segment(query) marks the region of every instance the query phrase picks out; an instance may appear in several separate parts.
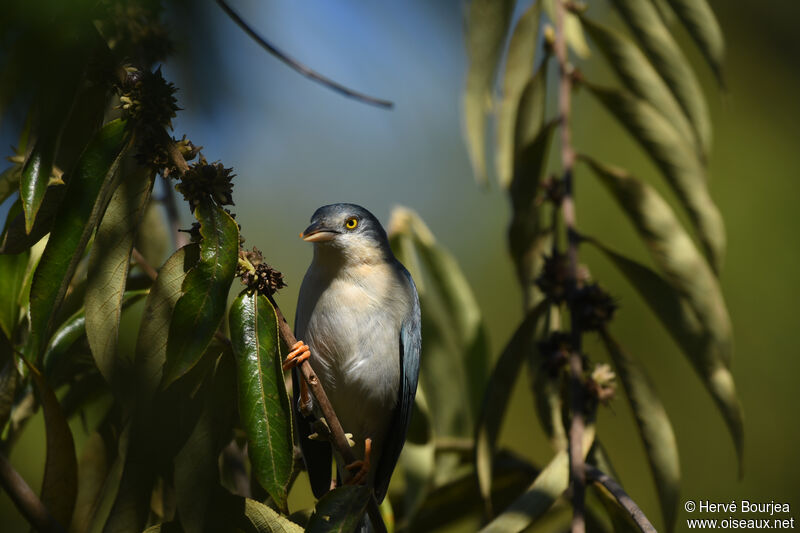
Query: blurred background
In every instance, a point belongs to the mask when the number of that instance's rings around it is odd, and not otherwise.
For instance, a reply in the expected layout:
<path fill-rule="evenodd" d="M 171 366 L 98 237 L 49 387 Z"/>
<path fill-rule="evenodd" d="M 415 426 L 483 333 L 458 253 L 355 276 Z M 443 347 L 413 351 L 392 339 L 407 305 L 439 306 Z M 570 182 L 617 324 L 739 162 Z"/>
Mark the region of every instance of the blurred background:
<path fill-rule="evenodd" d="M 366 106 L 311 83 L 264 52 L 210 0 L 171 3 L 166 15 L 177 51 L 163 66 L 164 77 L 176 84 L 181 111 L 174 122 L 175 132 L 203 146 L 205 157 L 235 168 L 234 210 L 249 246 L 258 246 L 269 263 L 283 272 L 289 284 L 277 297 L 282 309 L 291 318 L 302 277 L 311 257 L 311 247 L 296 237 L 318 206 L 335 202 L 354 202 L 365 206 L 387 224 L 393 205 L 413 207 L 458 260 L 474 290 L 488 324 L 494 354 L 498 354 L 522 317 L 521 297 L 505 243 L 510 208 L 505 193 L 494 184 L 482 190 L 473 179 L 461 133 L 461 98 L 466 68 L 461 1 L 341 2 L 231 1 L 232 6 L 262 34 L 302 62 L 343 84 L 396 103 L 392 111 Z M 589 249 L 582 253 L 594 276 L 617 297 L 620 308 L 611 330 L 643 361 L 660 392 L 675 429 L 682 461 L 684 500 L 790 502 L 794 518 L 800 520 L 800 427 L 796 412 L 800 370 L 797 307 L 800 285 L 796 206 L 800 191 L 800 72 L 798 68 L 800 4 L 783 0 L 735 2 L 711 1 L 727 38 L 727 91 L 722 93 L 683 30 L 678 34 L 707 91 L 716 133 L 711 159 L 712 191 L 727 223 L 729 247 L 722 283 L 734 324 L 736 347 L 733 371 L 746 415 L 745 473 L 739 480 L 733 447 L 721 419 L 694 372 L 642 301 L 603 258 Z M 601 412 L 598 430 L 626 488 L 657 525 L 662 524 L 646 459 L 626 403 L 621 395 Z M 653 166 L 626 133 L 586 93 L 577 93 L 574 103 L 574 141 L 579 150 L 625 167 L 667 191 Z M 591 173 L 580 167 L 576 177 L 578 227 L 636 258 L 647 261 L 643 245 Z M 549 459 L 551 450 L 534 416 L 526 375 L 517 384 L 500 443 L 541 465 Z M 34 489 L 38 489 L 45 459 L 41 413 L 12 452 L 11 461 Z M 28 529 L 5 494 L 0 495 L 0 530 L 21 531 Z M 16 143 L 20 121 L 11 116 L 0 124 L 2 147 Z M 583 70 L 590 79 L 612 81 L 600 58 L 592 59 Z M 311 502 L 306 483 L 299 482 L 291 498 L 292 511 Z M 600 19 L 612 19 L 604 1 L 589 1 L 590 13 Z M 73 427 L 79 449 L 87 434 L 77 420 Z M 590 357 L 603 360 L 602 349 L 591 342 L 587 347 Z M 677 530 L 683 530 L 688 513 L 680 512 Z M 477 523 L 465 522 L 459 526 L 468 531 Z"/>

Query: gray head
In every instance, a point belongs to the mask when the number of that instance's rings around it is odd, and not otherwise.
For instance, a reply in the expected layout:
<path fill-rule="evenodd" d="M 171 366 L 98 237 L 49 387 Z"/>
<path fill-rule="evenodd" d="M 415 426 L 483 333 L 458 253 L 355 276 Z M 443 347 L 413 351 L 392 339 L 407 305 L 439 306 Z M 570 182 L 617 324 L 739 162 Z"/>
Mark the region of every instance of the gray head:
<path fill-rule="evenodd" d="M 368 260 L 372 258 L 386 260 L 393 257 L 388 243 L 388 239 L 385 231 L 376 217 L 366 209 L 356 204 L 338 203 L 319 207 L 311 217 L 310 224 L 301 234 L 302 240 L 315 243 L 315 251 L 357 259 Z"/>

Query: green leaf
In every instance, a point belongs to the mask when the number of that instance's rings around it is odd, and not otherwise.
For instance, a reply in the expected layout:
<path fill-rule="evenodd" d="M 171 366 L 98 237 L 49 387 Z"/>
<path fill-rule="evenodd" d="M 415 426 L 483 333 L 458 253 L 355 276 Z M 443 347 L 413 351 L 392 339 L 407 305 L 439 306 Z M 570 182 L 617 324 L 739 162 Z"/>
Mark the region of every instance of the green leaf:
<path fill-rule="evenodd" d="M 529 313 L 518 327 L 501 354 L 490 377 L 483 400 L 483 405 L 476 425 L 475 448 L 475 456 L 476 472 L 480 489 L 488 514 L 492 515 L 491 488 L 493 458 L 496 451 L 497 441 L 510 396 L 521 366 L 529 349 L 536 349 L 533 339 L 539 323 L 550 304 L 543 301 Z"/>
<path fill-rule="evenodd" d="M 534 76 L 527 80 L 518 97 L 518 104 L 514 118 L 513 128 L 512 165 L 513 174 L 512 178 L 518 180 L 528 178 L 527 171 L 538 168 L 526 162 L 525 154 L 540 136 L 545 120 L 547 88 L 547 67 L 550 55 L 546 55 Z M 509 183 L 513 187 L 513 182 Z"/>
<path fill-rule="evenodd" d="M 16 365 L 16 361 L 13 353 L 13 349 L 6 338 L 0 332 L 0 434 L 2 434 L 6 424 L 10 418 L 16 395 L 17 389 L 21 382 L 21 377 Z"/>
<path fill-rule="evenodd" d="M 690 142 L 701 159 L 704 157 L 704 151 L 696 132 L 692 126 L 677 100 L 667 85 L 638 46 L 629 38 L 613 29 L 592 21 L 587 17 L 581 17 L 582 24 L 605 57 L 607 61 L 628 90 L 649 103 L 672 124 L 681 138 Z"/>
<path fill-rule="evenodd" d="M 529 488 L 512 503 L 503 513 L 499 515 L 482 529 L 480 533 L 505 533 L 522 531 L 548 511 L 557 498 L 566 491 L 569 483 L 569 460 L 567 451 L 561 451 L 556 454 L 539 474 Z"/>
<path fill-rule="evenodd" d="M 187 273 L 199 261 L 199 245 L 190 244 L 177 250 L 164 264 L 160 269 L 147 298 L 135 349 L 136 388 L 140 397 L 146 402 L 155 392 L 162 378 L 163 367 L 166 360 L 167 341 L 171 318 L 176 304 L 181 295 L 181 288 Z"/>
<path fill-rule="evenodd" d="M 89 518 L 87 533 L 100 533 L 104 531 L 113 507 L 119 493 L 128 453 L 131 429 L 129 424 L 122 431 L 116 441 L 116 455 L 103 481 L 102 486 L 96 498 L 90 503 L 91 509 L 76 508 L 76 513 L 82 513 L 76 518 Z M 110 527 L 108 531 L 114 531 Z M 84 512 L 89 514 L 84 516 Z"/>
<path fill-rule="evenodd" d="M 293 464 L 293 443 L 291 406 L 284 384 L 278 324 L 274 308 L 266 297 L 244 291 L 235 299 L 229 314 L 231 339 L 238 366 L 239 411 L 243 426 L 248 437 L 250 457 L 255 478 L 283 511 L 287 512 L 287 499 Z"/>
<path fill-rule="evenodd" d="M 29 365 L 30 374 L 36 387 L 43 410 L 45 422 L 47 449 L 44 475 L 42 483 L 41 500 L 54 519 L 65 528 L 70 523 L 77 495 L 77 461 L 74 443 L 71 431 L 55 394 L 35 367 Z"/>
<path fill-rule="evenodd" d="M 423 348 L 421 377 L 431 404 L 441 408 L 433 412 L 436 435 L 469 436 L 472 430 L 472 424 L 477 415 L 488 372 L 489 350 L 486 327 L 475 297 L 455 258 L 437 242 L 429 229 L 417 214 L 407 208 L 397 208 L 393 211 L 390 223 L 390 242 L 397 256 L 410 271 L 418 289 L 422 311 L 422 331 L 426 342 Z M 467 409 L 448 400 L 454 396 L 468 398 Z M 445 403 L 458 411 L 443 413 Z"/>
<path fill-rule="evenodd" d="M 668 415 L 650 380 L 638 362 L 623 350 L 607 331 L 603 330 L 600 334 L 606 349 L 611 357 L 624 388 L 639 429 L 640 436 L 644 444 L 658 494 L 667 531 L 673 531 L 678 509 L 681 474 L 677 443 Z"/>
<path fill-rule="evenodd" d="M 116 453 L 116 441 L 111 424 L 103 422 L 98 430 L 91 433 L 83 445 L 83 449 L 78 464 L 78 490 L 75 507 L 69 531 L 77 533 L 89 532 L 92 517 L 103 496 L 103 490 L 114 462 Z"/>
<path fill-rule="evenodd" d="M 274 510 L 263 504 L 248 498 L 245 501 L 244 515 L 249 525 L 252 529 L 253 533 L 300 533 L 304 529 L 292 522 Z M 245 528 L 246 531 L 250 528 Z"/>
<path fill-rule="evenodd" d="M 22 170 L 22 166 L 15 164 L 0 173 L 0 205 L 13 194 L 19 190 L 19 186 Z"/>
<path fill-rule="evenodd" d="M 81 339 L 87 335 L 85 313 L 84 309 L 80 309 L 72 315 L 56 329 L 49 342 L 43 357 L 43 363 L 44 375 L 52 382 L 60 383 L 63 376 L 69 373 L 63 369 L 76 361 L 68 361 L 71 348 Z M 120 307 L 121 311 L 132 305 L 148 295 L 148 290 L 125 291 Z"/>
<path fill-rule="evenodd" d="M 571 50 L 581 58 L 585 59 L 589 57 L 591 53 L 585 38 L 578 16 L 568 10 L 565 14 L 564 25 L 565 38 L 568 46 Z M 544 9 L 551 21 L 555 24 L 556 17 L 555 10 L 555 0 L 542 0 Z"/>
<path fill-rule="evenodd" d="M 487 184 L 486 145 L 486 122 L 488 109 L 491 104 L 493 87 L 498 66 L 509 29 L 515 2 L 511 0 L 471 0 L 467 8 L 466 27 L 466 43 L 469 65 L 463 102 L 464 130 L 468 151 L 476 179 L 481 184 Z"/>
<path fill-rule="evenodd" d="M 50 129 L 44 136 L 37 140 L 32 152 L 23 166 L 20 182 L 20 196 L 25 216 L 25 227 L 26 233 L 30 233 L 33 227 L 35 219 L 44 198 L 49 183 L 54 161 L 58 132 Z"/>
<path fill-rule="evenodd" d="M 704 169 L 691 149 L 667 120 L 648 103 L 626 92 L 589 85 L 590 89 L 615 117 L 623 124 L 654 160 L 685 207 L 697 231 L 705 253 L 713 269 L 718 273 L 721 269 L 724 258 L 726 243 L 724 224 L 721 216 L 709 193 L 706 182 Z"/>
<path fill-rule="evenodd" d="M 434 484 L 436 453 L 436 447 L 433 432 L 431 415 L 427 402 L 423 386 L 419 386 L 414 401 L 414 407 L 406 442 L 403 448 L 401 459 L 403 472 L 405 476 L 405 491 L 403 503 L 404 516 L 409 521 L 424 504 Z"/>
<path fill-rule="evenodd" d="M 637 0 L 613 0 L 612 2 L 635 36 L 656 69 L 668 85 L 683 109 L 697 133 L 703 147 L 703 153 L 707 155 L 710 151 L 712 134 L 711 124 L 708 109 L 699 83 L 686 59 L 659 15 L 652 2 Z"/>
<path fill-rule="evenodd" d="M 667 0 L 686 28 L 695 41 L 714 72 L 720 85 L 725 86 L 722 66 L 725 55 L 725 43 L 723 33 L 713 12 L 706 0 Z"/>
<path fill-rule="evenodd" d="M 213 495 L 219 484 L 219 456 L 223 447 L 231 438 L 231 427 L 235 411 L 233 402 L 236 392 L 236 381 L 233 358 L 228 354 L 219 358 L 213 378 L 212 386 L 207 391 L 202 412 L 198 421 L 186 442 L 176 456 L 174 462 L 174 477 L 175 495 L 178 512 L 183 530 L 189 533 L 206 531 L 210 509 L 214 504 Z"/>
<path fill-rule="evenodd" d="M 113 390 L 118 390 L 118 380 L 127 381 L 128 365 L 118 360 L 117 345 L 123 297 L 127 280 L 134 239 L 145 208 L 150 198 L 155 176 L 155 170 L 145 166 L 126 172 L 110 201 L 97 230 L 89 258 L 85 299 L 86 331 L 88 342 L 97 367 Z"/>
<path fill-rule="evenodd" d="M 306 529 L 308 533 L 335 533 L 355 532 L 365 511 L 372 492 L 369 487 L 365 485 L 358 486 L 344 486 L 333 490 L 325 494 L 319 501 Z"/>
<path fill-rule="evenodd" d="M 714 331 L 715 325 L 697 312 L 696 307 L 680 286 L 666 280 L 648 268 L 615 252 L 594 240 L 588 240 L 601 250 L 626 277 L 640 294 L 695 368 L 717 404 L 729 428 L 738 454 L 740 472 L 743 464 L 743 416 L 731 373 L 727 367 L 732 349 L 732 339 L 729 323 L 726 336 L 724 325 L 720 331 Z M 702 291 L 702 285 L 698 285 L 696 291 Z M 723 301 L 721 310 L 726 313 Z M 697 272 L 702 276 L 702 270 Z"/>
<path fill-rule="evenodd" d="M 25 229 L 25 218 L 21 203 L 19 199 L 12 205 L 8 213 L 4 231 L 0 240 L 0 254 L 15 254 L 20 253 L 32 247 L 50 232 L 54 222 L 66 189 L 66 186 L 55 186 L 48 188 L 32 229 L 28 234 Z"/>
<path fill-rule="evenodd" d="M 30 253 L 26 251 L 22 253 L 13 255 L 4 254 L 0 256 L 0 301 L 0 329 L 10 341 L 14 339 L 14 331 L 20 319 L 20 304 L 23 291 L 25 274 L 27 269 Z"/>
<path fill-rule="evenodd" d="M 100 217 L 105 209 L 115 184 L 114 176 L 120 160 L 128 145 L 129 133 L 126 129 L 124 121 L 116 120 L 105 125 L 87 147 L 68 182 L 64 198 L 57 215 L 58 223 L 54 225 L 42 257 L 33 279 L 30 298 L 30 315 L 31 333 L 26 350 L 26 356 L 31 360 L 37 358 L 54 326 L 54 320 L 85 247 Z"/>
<path fill-rule="evenodd" d="M 200 259 L 187 274 L 182 284 L 182 293 L 175 306 L 170 324 L 162 385 L 165 388 L 192 368 L 209 345 L 225 313 L 228 292 L 233 280 L 238 258 L 239 241 L 238 226 L 228 213 L 209 199 L 203 199 L 195 210 L 195 215 L 200 223 Z"/>
<path fill-rule="evenodd" d="M 158 265 L 162 263 L 167 255 L 171 250 L 171 239 L 169 231 L 169 224 L 164 216 L 162 207 L 156 202 L 151 201 L 146 208 L 143 218 L 140 223 L 139 230 L 136 236 L 135 247 L 150 265 Z"/>
<path fill-rule="evenodd" d="M 515 126 L 522 92 L 531 77 L 538 38 L 541 10 L 540 2 L 534 2 L 520 17 L 512 34 L 506 60 L 503 82 L 496 123 L 496 163 L 499 183 L 507 188 L 511 181 L 514 162 L 514 147 L 513 143 Z"/>

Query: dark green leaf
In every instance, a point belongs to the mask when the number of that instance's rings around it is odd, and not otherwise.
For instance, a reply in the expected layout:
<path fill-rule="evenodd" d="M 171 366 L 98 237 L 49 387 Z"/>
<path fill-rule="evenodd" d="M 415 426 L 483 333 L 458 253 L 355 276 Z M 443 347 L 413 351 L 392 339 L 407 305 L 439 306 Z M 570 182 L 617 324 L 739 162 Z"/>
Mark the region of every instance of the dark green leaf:
<path fill-rule="evenodd" d="M 493 459 L 501 426 L 510 396 L 528 350 L 536 348 L 533 339 L 539 323 L 549 306 L 546 302 L 542 302 L 530 312 L 519 326 L 501 354 L 490 377 L 483 400 L 482 409 L 476 425 L 475 448 L 475 456 L 476 472 L 481 493 L 488 512 L 492 514 L 491 489 Z"/>
<path fill-rule="evenodd" d="M 22 167 L 16 164 L 0 173 L 0 204 L 1 204 L 19 189 L 19 185 Z"/>
<path fill-rule="evenodd" d="M 35 219 L 44 198 L 45 192 L 48 187 L 53 166 L 58 132 L 50 130 L 42 137 L 36 143 L 22 170 L 20 182 L 20 196 L 25 216 L 25 227 L 26 233 L 30 233 L 33 227 Z"/>
<path fill-rule="evenodd" d="M 652 2 L 639 0 L 612 0 L 614 5 L 622 16 L 658 72 L 666 82 L 682 107 L 697 133 L 703 147 L 703 153 L 707 155 L 710 151 L 712 132 L 708 109 L 699 83 L 686 59 L 659 15 Z"/>
<path fill-rule="evenodd" d="M 126 426 L 117 439 L 116 455 L 108 470 L 96 499 L 88 503 L 91 509 L 85 509 L 81 506 L 76 509 L 76 513 L 81 513 L 74 518 L 82 520 L 88 519 L 89 528 L 85 530 L 89 533 L 100 533 L 104 531 L 114 532 L 113 528 L 105 528 L 121 486 L 123 473 L 126 462 L 130 438 L 130 426 Z M 106 446 L 106 454 L 114 452 Z M 79 504 L 84 503 L 79 500 Z"/>
<path fill-rule="evenodd" d="M 625 390 L 643 442 L 653 475 L 667 532 L 674 529 L 679 500 L 680 482 L 681 477 L 677 443 L 668 415 L 649 378 L 636 360 L 626 353 L 607 331 L 603 330 L 601 336 L 607 350 L 610 355 Z"/>
<path fill-rule="evenodd" d="M 492 93 L 497 69 L 510 25 L 515 2 L 511 0 L 471 0 L 467 8 L 466 31 L 466 44 L 469 63 L 463 105 L 465 135 L 474 173 L 480 185 L 487 183 L 486 146 L 486 126 L 487 112 L 492 100 Z"/>
<path fill-rule="evenodd" d="M 12 349 L 6 338 L 0 332 L 0 433 L 2 433 L 4 428 L 10 417 L 14 402 L 17 389 L 21 381 L 21 377 L 16 365 L 16 361 Z"/>
<path fill-rule="evenodd" d="M 685 26 L 707 60 L 715 74 L 720 84 L 724 86 L 724 77 L 722 71 L 725 53 L 725 43 L 722 31 L 712 10 L 706 0 L 668 0 L 669 4 Z"/>
<path fill-rule="evenodd" d="M 695 131 L 674 95 L 639 47 L 625 35 L 613 29 L 594 22 L 586 17 L 581 18 L 584 27 L 628 90 L 649 103 L 673 125 L 681 138 L 688 141 L 694 148 L 700 158 L 704 157 L 704 149 Z"/>
<path fill-rule="evenodd" d="M 550 55 L 546 55 L 542 63 L 534 76 L 527 80 L 518 95 L 517 105 L 513 123 L 513 143 L 511 147 L 512 155 L 512 166 L 513 174 L 510 178 L 521 179 L 528 176 L 527 171 L 533 171 L 538 167 L 526 163 L 525 151 L 532 146 L 540 135 L 545 121 L 547 87 L 547 67 Z M 524 176 L 519 176 L 521 171 Z"/>
<path fill-rule="evenodd" d="M 77 495 L 77 461 L 74 443 L 71 431 L 54 392 L 47 384 L 42 376 L 36 368 L 29 366 L 30 373 L 37 390 L 44 414 L 46 432 L 47 450 L 41 497 L 42 502 L 57 522 L 65 527 L 70 523 Z"/>
<path fill-rule="evenodd" d="M 202 412 L 194 429 L 174 460 L 174 479 L 176 503 L 182 527 L 188 533 L 206 531 L 208 523 L 206 519 L 210 513 L 209 509 L 214 505 L 213 495 L 219 484 L 219 467 L 218 460 L 221 449 L 230 439 L 232 419 L 235 412 L 233 401 L 236 388 L 236 379 L 233 358 L 224 355 L 219 358 L 213 379 L 213 383 L 206 395 Z"/>
<path fill-rule="evenodd" d="M 630 132 L 654 160 L 685 207 L 697 231 L 707 257 L 713 269 L 718 273 L 721 269 L 725 253 L 726 239 L 723 220 L 709 193 L 705 177 L 705 171 L 692 150 L 667 120 L 648 103 L 626 92 L 594 86 L 590 86 L 591 90 L 609 110 Z"/>
<path fill-rule="evenodd" d="M 200 223 L 200 259 L 187 274 L 182 285 L 182 293 L 175 306 L 170 323 L 162 386 L 166 388 L 195 365 L 210 343 L 225 313 L 228 292 L 233 280 L 238 258 L 239 241 L 238 226 L 228 213 L 209 199 L 203 199 L 195 210 L 195 215 Z"/>
<path fill-rule="evenodd" d="M 30 359 L 37 358 L 54 326 L 54 320 L 85 247 L 100 217 L 105 209 L 115 184 L 114 176 L 120 160 L 128 144 L 129 135 L 123 121 L 115 120 L 106 125 L 94 138 L 84 152 L 68 182 L 63 203 L 58 212 L 58 223 L 54 226 L 32 283 L 30 313 L 31 333 L 25 355 Z"/>
<path fill-rule="evenodd" d="M 111 467 L 113 464 L 116 452 L 110 445 L 113 441 L 105 439 L 99 429 L 90 435 L 84 444 L 82 453 L 78 463 L 78 492 L 70 530 L 79 533 L 88 532 L 93 514 L 98 503 L 102 497 L 102 492 Z"/>
<path fill-rule="evenodd" d="M 30 256 L 29 251 L 13 255 L 4 254 L 0 256 L 0 330 L 5 334 L 7 339 L 13 340 L 15 328 L 20 318 L 21 297 L 23 292 L 24 280 Z"/>
<path fill-rule="evenodd" d="M 36 218 L 33 229 L 27 234 L 25 228 L 25 218 L 21 203 L 19 199 L 12 205 L 7 216 L 7 220 L 4 231 L 0 240 L 0 254 L 15 254 L 20 253 L 32 247 L 50 232 L 66 190 L 66 186 L 54 186 L 47 189 L 45 196 Z"/>
<path fill-rule="evenodd" d="M 150 167 L 139 167 L 135 170 L 122 167 L 127 170 L 111 199 L 96 233 L 89 259 L 85 300 L 86 334 L 96 366 L 115 391 L 118 380 L 127 380 L 129 368 L 117 361 L 117 344 L 123 297 L 127 280 L 131 253 L 136 233 L 145 208 L 149 201 L 156 171 Z"/>
<path fill-rule="evenodd" d="M 698 313 L 689 296 L 684 294 L 681 286 L 667 281 L 645 266 L 616 253 L 595 241 L 591 240 L 629 280 L 662 323 L 697 371 L 717 404 L 727 423 L 736 447 L 741 467 L 743 459 L 743 417 L 732 376 L 727 366 L 732 349 L 732 343 L 729 324 L 726 335 L 721 335 L 725 330 L 714 332 L 714 325 Z M 702 290 L 702 284 L 696 289 Z"/>
<path fill-rule="evenodd" d="M 514 162 L 514 148 L 513 144 L 515 124 L 522 92 L 531 76 L 538 38 L 541 10 L 540 2 L 534 2 L 520 17 L 512 34 L 507 55 L 502 88 L 502 97 L 499 104 L 496 127 L 496 161 L 498 180 L 503 187 L 507 187 L 511 181 Z"/>
<path fill-rule="evenodd" d="M 248 436 L 249 452 L 255 477 L 280 508 L 286 513 L 289 486 L 293 464 L 293 445 L 291 405 L 285 389 L 277 317 L 271 304 L 266 297 L 244 291 L 239 295 L 232 305 L 229 316 L 231 338 L 238 368 L 239 410 L 243 426 Z"/>
<path fill-rule="evenodd" d="M 371 494 L 370 488 L 364 485 L 359 486 L 343 486 L 327 493 L 317 503 L 315 512 L 309 521 L 306 531 L 310 533 L 344 533 L 355 532 L 365 511 Z"/>
<path fill-rule="evenodd" d="M 550 508 L 557 498 L 566 491 L 569 483 L 569 460 L 567 451 L 562 451 L 557 453 L 539 474 L 527 490 L 514 501 L 503 513 L 499 515 L 482 529 L 480 533 L 510 533 L 522 531 L 539 518 Z"/>

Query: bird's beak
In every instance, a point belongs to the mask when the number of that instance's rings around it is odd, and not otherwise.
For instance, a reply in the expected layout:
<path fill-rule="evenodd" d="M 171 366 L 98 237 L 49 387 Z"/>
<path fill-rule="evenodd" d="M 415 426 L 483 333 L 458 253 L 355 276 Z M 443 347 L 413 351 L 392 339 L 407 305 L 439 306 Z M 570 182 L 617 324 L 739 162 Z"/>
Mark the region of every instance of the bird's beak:
<path fill-rule="evenodd" d="M 326 242 L 332 240 L 339 232 L 326 227 L 320 222 L 314 222 L 303 231 L 300 236 L 305 242 Z"/>

